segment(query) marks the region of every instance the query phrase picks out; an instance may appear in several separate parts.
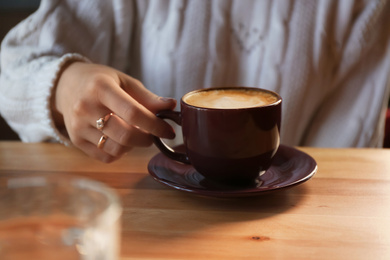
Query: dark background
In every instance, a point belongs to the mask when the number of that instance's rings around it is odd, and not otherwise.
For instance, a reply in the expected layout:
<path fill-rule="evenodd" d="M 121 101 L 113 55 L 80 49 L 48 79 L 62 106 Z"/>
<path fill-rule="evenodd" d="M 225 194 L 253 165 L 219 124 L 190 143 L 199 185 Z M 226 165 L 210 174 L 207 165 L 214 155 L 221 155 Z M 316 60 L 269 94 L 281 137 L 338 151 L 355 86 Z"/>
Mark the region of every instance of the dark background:
<path fill-rule="evenodd" d="M 40 0 L 0 0 L 0 43 L 9 30 L 32 13 L 38 8 Z M 0 140 L 20 140 L 16 133 L 12 130 L 0 115 Z"/>

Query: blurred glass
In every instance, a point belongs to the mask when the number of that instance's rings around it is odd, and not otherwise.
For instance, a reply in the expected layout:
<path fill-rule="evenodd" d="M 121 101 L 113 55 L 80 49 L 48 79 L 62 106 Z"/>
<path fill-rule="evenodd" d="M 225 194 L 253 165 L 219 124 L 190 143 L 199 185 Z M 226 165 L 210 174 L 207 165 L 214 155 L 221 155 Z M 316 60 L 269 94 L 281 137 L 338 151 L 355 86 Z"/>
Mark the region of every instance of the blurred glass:
<path fill-rule="evenodd" d="M 89 260 L 102 259 L 117 259 L 119 254 L 120 238 L 120 218 L 122 210 L 118 197 L 115 192 L 102 183 L 90 180 L 62 175 L 52 174 L 53 175 L 10 178 L 0 181 L 0 260 L 37 259 L 43 260 L 48 259 L 85 259 Z"/>

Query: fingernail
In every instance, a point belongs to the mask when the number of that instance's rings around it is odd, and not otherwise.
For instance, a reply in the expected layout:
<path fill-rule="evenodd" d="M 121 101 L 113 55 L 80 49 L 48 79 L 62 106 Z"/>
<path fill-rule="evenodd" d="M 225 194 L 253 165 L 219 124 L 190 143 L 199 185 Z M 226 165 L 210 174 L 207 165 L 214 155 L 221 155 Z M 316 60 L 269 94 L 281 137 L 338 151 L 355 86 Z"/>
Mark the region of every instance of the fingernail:
<path fill-rule="evenodd" d="M 171 131 L 166 131 L 165 136 L 165 138 L 170 139 L 174 139 L 176 136 L 175 131 L 172 129 L 169 130 Z"/>
<path fill-rule="evenodd" d="M 175 102 L 177 101 L 173 98 L 165 97 L 159 97 L 160 100 L 164 102 L 173 102 L 171 101 Z"/>

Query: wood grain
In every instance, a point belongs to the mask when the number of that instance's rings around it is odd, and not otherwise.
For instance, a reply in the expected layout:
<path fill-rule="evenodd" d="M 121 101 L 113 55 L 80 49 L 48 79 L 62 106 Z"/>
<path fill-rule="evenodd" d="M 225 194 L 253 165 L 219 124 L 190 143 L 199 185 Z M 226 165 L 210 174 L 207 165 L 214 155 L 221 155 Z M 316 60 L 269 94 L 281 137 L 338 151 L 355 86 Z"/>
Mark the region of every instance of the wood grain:
<path fill-rule="evenodd" d="M 318 172 L 311 180 L 293 188 L 257 197 L 224 199 L 201 197 L 170 189 L 154 181 L 147 172 L 147 165 L 152 156 L 159 152 L 153 147 L 134 150 L 120 160 L 111 164 L 104 164 L 93 160 L 74 148 L 49 143 L 29 144 L 17 142 L 0 142 L 0 181 L 12 176 L 35 173 L 51 174 L 56 173 L 63 173 L 87 177 L 103 182 L 117 190 L 121 198 L 124 209 L 122 220 L 122 259 L 390 259 L 390 149 L 349 149 L 297 148 L 312 156 L 318 162 Z"/>

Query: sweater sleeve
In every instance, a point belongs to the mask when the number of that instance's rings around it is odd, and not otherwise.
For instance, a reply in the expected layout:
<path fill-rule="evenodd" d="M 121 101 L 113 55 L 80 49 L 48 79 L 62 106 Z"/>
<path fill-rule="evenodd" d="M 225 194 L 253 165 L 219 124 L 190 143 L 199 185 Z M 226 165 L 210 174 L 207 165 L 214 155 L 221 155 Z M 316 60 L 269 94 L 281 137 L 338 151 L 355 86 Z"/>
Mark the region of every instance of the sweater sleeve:
<path fill-rule="evenodd" d="M 58 141 L 67 143 L 67 139 L 55 128 L 50 109 L 50 102 L 54 86 L 62 66 L 72 60 L 90 61 L 115 67 L 123 67 L 124 61 L 117 57 L 125 47 L 126 42 L 120 42 L 118 37 L 124 29 L 125 24 L 115 18 L 113 12 L 119 9 L 118 4 L 122 1 L 115 1 L 117 6 L 113 5 L 111 1 L 43 0 L 37 11 L 10 31 L 2 42 L 0 57 L 0 112 L 10 125 L 19 135 L 22 141 L 29 142 L 52 141 Z"/>
<path fill-rule="evenodd" d="M 41 57 L 22 66 L 19 66 L 12 70 L 3 69 L 0 79 L 0 90 L 2 94 L 0 97 L 0 109 L 3 116 L 14 130 L 18 133 L 22 141 L 26 142 L 57 141 L 68 144 L 68 139 L 59 132 L 54 124 L 50 110 L 50 102 L 52 91 L 62 65 L 71 60 L 87 60 L 79 54 L 67 54 L 61 57 L 51 56 Z M 18 48 L 22 53 L 24 48 Z"/>

